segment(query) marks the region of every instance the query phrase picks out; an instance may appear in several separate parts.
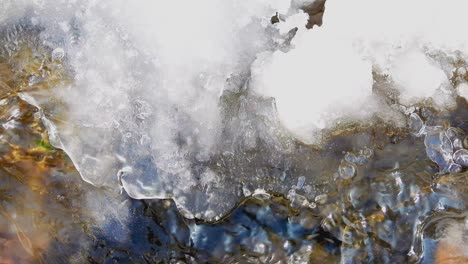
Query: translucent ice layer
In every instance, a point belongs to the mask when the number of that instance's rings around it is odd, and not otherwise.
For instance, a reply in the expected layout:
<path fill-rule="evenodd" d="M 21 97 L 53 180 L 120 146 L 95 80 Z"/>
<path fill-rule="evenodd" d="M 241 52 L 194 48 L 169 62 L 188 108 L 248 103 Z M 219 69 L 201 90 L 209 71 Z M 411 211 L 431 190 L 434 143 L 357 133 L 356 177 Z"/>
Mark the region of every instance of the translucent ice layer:
<path fill-rule="evenodd" d="M 21 97 L 41 108 L 53 143 L 67 152 L 84 180 L 95 185 L 116 188 L 121 185 L 132 198 L 159 198 L 174 197 L 180 207 L 187 208 L 193 213 L 202 213 L 201 217 L 212 217 L 230 209 L 238 198 L 237 185 L 227 189 L 214 161 L 220 153 L 226 152 L 221 144 L 232 129 L 225 129 L 228 117 L 222 112 L 239 102 L 239 98 L 231 101 L 225 98 L 246 89 L 250 65 L 259 51 L 278 49 L 293 36 L 288 31 L 283 34 L 270 22 L 276 11 L 298 13 L 302 12 L 289 6 L 289 1 L 260 1 L 245 3 L 234 1 L 180 1 L 168 3 L 147 1 L 79 2 L 73 1 L 9 2 L 2 20 L 5 28 L 13 28 L 6 41 L 11 45 L 19 44 L 23 28 L 34 28 L 37 35 L 36 44 L 49 47 L 53 60 L 63 60 L 70 69 L 72 83 L 47 91 L 34 89 L 36 82 L 32 81 Z M 4 52 L 11 57 L 22 45 Z M 267 110 L 272 108 L 272 103 L 264 102 Z M 256 140 L 256 135 L 251 135 L 250 144 Z M 308 16 L 302 15 L 304 25 Z M 244 133 L 252 133 L 250 126 Z M 271 110 L 267 118 L 275 115 Z M 32 77 L 41 80 L 41 76 Z"/>
<path fill-rule="evenodd" d="M 234 0 L 178 1 L 64 1 L 1 1 L 0 21 L 4 27 L 21 24 L 36 29 L 38 44 L 48 47 L 52 60 L 62 60 L 68 69 L 72 80 L 52 91 L 26 90 L 22 98 L 40 107 L 53 144 L 65 150 L 86 182 L 99 186 L 124 189 L 132 198 L 173 198 L 185 213 L 203 218 L 212 218 L 226 212 L 241 197 L 259 189 L 286 193 L 294 186 L 320 201 L 324 197 L 315 198 L 312 181 L 319 182 L 322 171 L 338 170 L 341 178 L 352 179 L 356 173 L 353 165 L 333 159 L 304 144 L 321 144 L 327 130 L 348 122 L 378 120 L 380 125 L 402 126 L 406 124 L 403 108 L 429 101 L 436 107 L 443 109 L 452 105 L 457 91 L 464 96 L 464 63 L 468 49 L 468 40 L 460 34 L 468 19 L 460 13 L 467 1 L 451 0 L 441 5 L 436 1 L 413 1 L 329 0 L 323 27 L 306 30 L 311 11 L 302 5 L 313 5 L 316 1 L 258 0 L 243 3 Z M 424 132 L 429 156 L 445 171 L 455 169 L 454 154 L 460 164 L 465 157 L 451 146 L 444 131 Z M 370 147 L 374 133 L 361 135 L 355 146 L 358 150 Z M 34 88 L 41 76 L 31 76 L 29 84 Z M 425 123 L 412 124 L 421 133 Z M 18 43 L 13 34 L 8 43 Z M 422 13 L 416 21 L 413 16 Z M 317 8 L 318 16 L 324 11 Z"/>

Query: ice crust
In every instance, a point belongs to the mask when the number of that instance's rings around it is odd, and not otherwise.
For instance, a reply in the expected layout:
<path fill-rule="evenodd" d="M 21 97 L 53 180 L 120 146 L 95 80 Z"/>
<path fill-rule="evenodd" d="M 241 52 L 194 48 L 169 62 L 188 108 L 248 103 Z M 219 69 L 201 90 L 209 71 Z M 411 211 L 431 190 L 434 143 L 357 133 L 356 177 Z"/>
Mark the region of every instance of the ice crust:
<path fill-rule="evenodd" d="M 280 121 L 296 136 L 307 143 L 316 144 L 320 142 L 320 129 L 331 126 L 344 117 L 356 120 L 365 120 L 374 115 L 388 121 L 401 124 L 396 115 L 384 115 L 388 110 L 377 103 L 373 89 L 376 80 L 372 78 L 373 73 L 387 77 L 401 104 L 412 105 L 431 98 L 435 106 L 446 108 L 453 105 L 455 92 L 449 80 L 453 66 L 446 62 L 459 57 L 465 58 L 467 53 L 467 38 L 461 35 L 462 25 L 467 24 L 467 18 L 459 11 L 468 5 L 465 1 L 450 0 L 446 2 L 414 0 L 413 1 L 359 0 L 355 1 L 331 0 L 326 2 L 324 25 L 311 31 L 299 30 L 292 42 L 294 48 L 289 52 L 276 51 L 261 55 L 253 65 L 253 88 L 258 94 L 275 97 Z M 460 94 L 465 91 L 463 84 L 459 88 Z"/>
<path fill-rule="evenodd" d="M 308 17 L 299 7 L 314 2 L 309 0 L 199 1 L 65 1 L 1 1 L 0 22 L 6 23 L 27 17 L 30 23 L 44 28 L 40 39 L 52 49 L 52 58 L 65 60 L 73 73 L 73 84 L 55 89 L 51 95 L 30 94 L 35 104 L 43 109 L 53 143 L 67 152 L 85 181 L 95 185 L 116 188 L 120 185 L 133 198 L 173 198 L 186 216 L 212 218 L 226 212 L 244 194 L 259 188 L 282 191 L 289 188 L 283 180 L 287 172 L 276 174 L 272 168 L 280 165 L 288 168 L 284 156 L 294 151 L 294 138 L 309 144 L 321 144 L 322 131 L 345 121 L 367 121 L 377 117 L 398 126 L 407 124 L 400 108 L 387 103 L 385 96 L 376 92 L 376 74 L 387 78 L 385 94 L 395 95 L 397 103 L 408 106 L 430 99 L 438 108 L 452 107 L 457 91 L 466 97 L 464 83 L 455 89 L 449 80 L 454 67 L 451 62 L 468 54 L 468 39 L 461 33 L 468 20 L 462 11 L 468 2 L 461 0 L 435 1 L 423 0 L 331 0 L 327 1 L 323 27 L 310 30 L 305 29 Z M 449 148 L 444 132 L 425 133 L 430 156 L 445 172 L 453 162 L 452 157 L 445 161 L 445 152 L 453 153 Z M 61 102 L 63 112 L 48 111 L 50 102 Z M 277 12 L 282 16 L 279 23 L 271 24 L 270 19 Z M 343 166 L 343 177 L 354 177 L 350 169 Z M 298 185 L 298 175 L 292 175 L 291 185 Z M 308 179 L 300 178 L 300 186 L 304 185 Z"/>
<path fill-rule="evenodd" d="M 83 1 L 49 1 L 8 3 L 2 22 L 14 24 L 16 19 L 29 19 L 25 23 L 44 28 L 41 32 L 42 43 L 51 48 L 53 59 L 64 59 L 72 70 L 73 81 L 70 86 L 58 87 L 50 94 L 29 93 L 23 97 L 43 109 L 45 120 L 53 143 L 67 152 L 84 180 L 97 186 L 116 188 L 120 185 L 132 198 L 174 198 L 187 216 L 194 215 L 203 218 L 211 218 L 229 210 L 238 199 L 237 186 L 225 187 L 221 176 L 213 171 L 216 166 L 208 163 L 222 150 L 223 123 L 220 106 L 223 93 L 239 92 L 247 81 L 250 66 L 258 52 L 278 48 L 291 36 L 287 33 L 281 34 L 269 21 L 276 11 L 289 12 L 289 1 L 255 1 L 246 2 L 206 0 L 201 2 L 185 1 Z M 256 140 L 253 134 L 250 140 Z"/>

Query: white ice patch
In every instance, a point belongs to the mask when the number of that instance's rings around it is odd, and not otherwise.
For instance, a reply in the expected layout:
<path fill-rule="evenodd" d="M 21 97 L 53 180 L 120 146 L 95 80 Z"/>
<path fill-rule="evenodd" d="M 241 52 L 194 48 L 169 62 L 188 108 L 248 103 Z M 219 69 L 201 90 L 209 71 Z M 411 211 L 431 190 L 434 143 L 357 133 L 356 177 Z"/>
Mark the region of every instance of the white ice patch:
<path fill-rule="evenodd" d="M 435 0 L 398 0 L 394 1 L 382 0 L 327 0 L 323 27 L 309 31 L 299 31 L 293 42 L 293 50 L 285 53 L 280 51 L 260 56 L 252 67 L 254 89 L 257 93 L 275 98 L 281 121 L 292 133 L 307 143 L 319 143 L 320 131 L 344 117 L 358 119 L 366 119 L 374 113 L 378 114 L 389 109 L 372 106 L 372 71 L 388 77 L 399 92 L 400 103 L 407 105 L 415 104 L 430 97 L 437 106 L 443 108 L 453 104 L 453 88 L 450 84 L 448 73 L 452 70 L 449 65 L 434 60 L 431 56 L 442 53 L 450 57 L 459 53 L 466 58 L 468 54 L 468 38 L 461 33 L 468 22 L 468 17 L 462 13 L 468 6 L 468 2 L 461 0 L 451 0 L 442 2 Z"/>
<path fill-rule="evenodd" d="M 459 95 L 467 100 L 468 100 L 468 83 L 462 83 L 457 86 L 457 91 Z"/>
<path fill-rule="evenodd" d="M 392 61 L 389 71 L 397 87 L 400 91 L 400 102 L 407 105 L 413 104 L 436 95 L 436 91 L 446 85 L 450 85 L 447 77 L 443 70 L 439 67 L 433 61 L 420 51 L 409 51 L 400 55 Z"/>
<path fill-rule="evenodd" d="M 316 143 L 315 132 L 328 126 L 338 118 L 349 117 L 368 117 L 372 110 L 372 65 L 361 57 L 346 41 L 329 34 L 326 30 L 320 28 L 311 32 L 304 33 L 295 44 L 295 48 L 287 53 L 280 51 L 260 55 L 252 66 L 252 86 L 257 93 L 275 98 L 279 117 L 282 123 L 298 137 L 304 141 L 310 143 Z"/>

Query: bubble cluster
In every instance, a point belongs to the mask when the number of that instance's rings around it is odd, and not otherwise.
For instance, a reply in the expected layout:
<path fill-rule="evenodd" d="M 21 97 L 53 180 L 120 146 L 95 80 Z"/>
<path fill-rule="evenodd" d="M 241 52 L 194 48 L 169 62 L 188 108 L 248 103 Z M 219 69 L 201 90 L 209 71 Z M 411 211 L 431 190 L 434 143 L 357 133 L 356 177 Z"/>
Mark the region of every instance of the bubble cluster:
<path fill-rule="evenodd" d="M 409 122 L 410 130 L 413 131 L 413 134 L 419 137 L 424 137 L 424 143 L 426 148 L 426 152 L 429 158 L 437 164 L 441 173 L 451 172 L 452 173 L 460 172 L 463 167 L 467 168 L 468 151 L 463 146 L 463 141 L 465 137 L 464 131 L 460 129 L 452 127 L 445 129 L 441 126 L 429 126 L 425 125 L 422 119 L 416 113 L 412 113 L 409 118 Z"/>

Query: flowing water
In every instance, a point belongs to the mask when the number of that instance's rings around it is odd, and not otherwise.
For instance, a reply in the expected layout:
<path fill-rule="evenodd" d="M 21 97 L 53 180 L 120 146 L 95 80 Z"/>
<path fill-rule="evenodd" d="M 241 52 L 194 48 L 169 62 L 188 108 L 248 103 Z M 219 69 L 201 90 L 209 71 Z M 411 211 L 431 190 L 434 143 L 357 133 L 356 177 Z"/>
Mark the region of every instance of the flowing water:
<path fill-rule="evenodd" d="M 171 199 L 135 199 L 128 195 L 123 174 L 117 179 L 121 187 L 84 181 L 70 157 L 56 145 L 53 129 L 67 123 L 67 104 L 54 97 L 57 88 L 73 83 L 76 73 L 68 66 L 63 49 L 53 49 L 38 40 L 43 29 L 20 23 L 8 26 L 1 31 L 0 80 L 0 247 L 0 263 L 464 263 L 468 262 L 468 170 L 468 102 L 462 97 L 456 97 L 456 105 L 448 110 L 441 111 L 426 104 L 406 109 L 408 126 L 392 126 L 386 122 L 358 123 L 344 123 L 330 130 L 320 148 L 284 136 L 281 131 L 270 131 L 276 122 L 264 117 L 275 115 L 271 100 L 253 97 L 240 88 L 223 93 L 221 105 L 226 114 L 222 151 L 206 159 L 195 159 L 190 170 L 205 172 L 205 167 L 219 175 L 227 175 L 225 181 L 217 181 L 217 185 L 204 184 L 210 179 L 199 178 L 195 200 L 182 203 Z M 211 192 L 222 195 L 212 200 L 220 211 L 212 212 L 198 204 Z M 468 79 L 468 75 L 453 75 L 452 82 Z M 150 158 L 141 160 L 138 166 L 146 168 L 145 162 L 151 163 Z M 145 106 L 142 102 L 135 107 L 140 115 Z M 267 135 L 247 136 L 261 131 Z M 244 81 L 232 82 L 240 86 L 246 85 Z M 86 168 L 99 167 L 96 163 Z"/>

